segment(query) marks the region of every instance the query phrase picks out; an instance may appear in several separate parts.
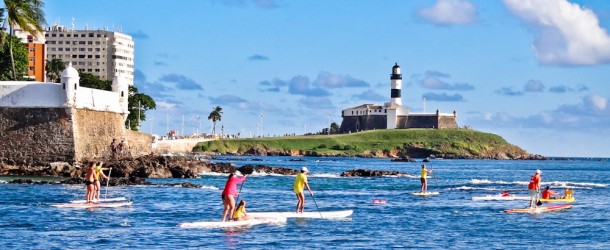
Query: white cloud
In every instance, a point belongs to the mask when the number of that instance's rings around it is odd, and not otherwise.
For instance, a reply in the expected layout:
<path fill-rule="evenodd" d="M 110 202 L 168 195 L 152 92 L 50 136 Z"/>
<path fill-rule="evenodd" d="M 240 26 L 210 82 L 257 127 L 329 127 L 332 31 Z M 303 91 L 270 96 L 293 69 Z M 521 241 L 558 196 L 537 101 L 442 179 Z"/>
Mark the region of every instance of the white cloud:
<path fill-rule="evenodd" d="M 177 105 L 174 103 L 172 103 L 164 101 L 157 101 L 155 102 L 158 109 L 170 110 L 176 108 Z"/>
<path fill-rule="evenodd" d="M 610 37 L 605 29 L 600 27 L 598 18 L 593 11 L 566 0 L 504 0 L 504 3 L 510 11 L 530 26 L 535 33 L 536 37 L 532 46 L 539 61 L 544 64 L 569 65 L 589 65 L 610 63 Z"/>
<path fill-rule="evenodd" d="M 438 0 L 434 6 L 423 8 L 418 11 L 419 16 L 428 21 L 438 25 L 456 25 L 469 24 L 475 22 L 477 18 L 477 11 L 476 6 L 469 2 L 464 0 Z"/>
<path fill-rule="evenodd" d="M 594 110 L 598 111 L 602 111 L 606 110 L 607 104 L 607 99 L 601 96 L 595 94 L 591 94 L 591 95 L 586 96 L 583 101 L 584 102 L 586 106 L 592 107 Z"/>

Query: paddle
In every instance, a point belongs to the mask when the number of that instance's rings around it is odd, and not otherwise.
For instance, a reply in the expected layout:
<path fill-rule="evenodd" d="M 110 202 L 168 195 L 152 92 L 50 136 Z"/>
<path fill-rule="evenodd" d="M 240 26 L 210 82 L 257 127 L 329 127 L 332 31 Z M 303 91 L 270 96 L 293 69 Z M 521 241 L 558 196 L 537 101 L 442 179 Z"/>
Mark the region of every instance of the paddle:
<path fill-rule="evenodd" d="M 319 208 L 312 192 L 310 190 L 310 194 L 313 200 L 318 212 L 319 212 L 321 218 L 323 218 L 323 217 L 320 210 L 319 209 Z"/>
<path fill-rule="evenodd" d="M 254 168 L 246 168 L 242 167 L 241 170 L 237 170 L 239 171 L 246 176 L 253 173 L 254 172 Z M 237 204 L 239 204 L 239 198 L 241 195 L 241 191 L 247 179 L 243 182 L 241 183 L 237 198 L 236 203 Z"/>
<path fill-rule="evenodd" d="M 109 183 L 109 181 L 111 174 L 112 168 L 110 168 L 107 180 L 107 184 L 106 186 L 104 200 L 108 199 L 107 198 L 107 195 Z"/>

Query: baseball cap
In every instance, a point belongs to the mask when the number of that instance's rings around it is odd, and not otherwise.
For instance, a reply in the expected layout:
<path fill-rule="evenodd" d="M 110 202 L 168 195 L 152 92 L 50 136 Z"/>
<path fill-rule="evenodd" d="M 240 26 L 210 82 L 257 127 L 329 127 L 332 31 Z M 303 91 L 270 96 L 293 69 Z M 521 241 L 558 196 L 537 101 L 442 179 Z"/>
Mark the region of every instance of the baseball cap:
<path fill-rule="evenodd" d="M 537 174 L 541 174 L 542 172 L 542 171 L 538 169 L 537 171 L 536 169 L 536 172 Z"/>
<path fill-rule="evenodd" d="M 303 167 L 302 166 L 301 171 L 308 172 L 308 171 L 307 167 Z"/>

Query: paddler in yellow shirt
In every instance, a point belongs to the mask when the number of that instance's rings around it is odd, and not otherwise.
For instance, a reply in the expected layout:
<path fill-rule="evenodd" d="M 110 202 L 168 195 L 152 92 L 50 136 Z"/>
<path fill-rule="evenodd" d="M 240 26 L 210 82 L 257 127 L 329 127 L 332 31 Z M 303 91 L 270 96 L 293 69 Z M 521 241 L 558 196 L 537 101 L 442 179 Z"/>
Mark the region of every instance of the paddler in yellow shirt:
<path fill-rule="evenodd" d="M 307 187 L 308 190 L 312 196 L 313 198 L 313 193 L 308 183 L 307 178 L 308 171 L 307 167 L 302 167 L 301 171 L 296 176 L 294 184 L 294 191 L 298 200 L 296 208 L 296 213 L 303 213 L 305 202 L 304 187 Z"/>
<path fill-rule="evenodd" d="M 427 170 L 425 165 L 423 163 L 421 166 L 420 180 L 421 182 L 421 193 L 426 193 L 427 191 L 427 175 L 432 173 L 432 170 Z"/>
<path fill-rule="evenodd" d="M 241 200 L 238 205 L 234 212 L 232 217 L 234 221 L 248 220 L 250 219 L 248 215 L 247 214 L 245 206 L 246 206 L 246 202 L 245 200 Z"/>

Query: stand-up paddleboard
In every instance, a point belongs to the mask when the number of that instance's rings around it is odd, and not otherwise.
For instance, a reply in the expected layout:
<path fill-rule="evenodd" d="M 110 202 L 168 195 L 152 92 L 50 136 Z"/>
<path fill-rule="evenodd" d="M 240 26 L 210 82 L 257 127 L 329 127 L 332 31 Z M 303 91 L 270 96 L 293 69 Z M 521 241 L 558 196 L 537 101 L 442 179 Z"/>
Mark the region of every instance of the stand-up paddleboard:
<path fill-rule="evenodd" d="M 509 213 L 538 213 L 556 211 L 567 209 L 572 207 L 572 205 L 570 204 L 563 204 L 565 205 L 550 206 L 546 207 L 530 208 L 514 209 L 504 210 L 504 212 Z"/>
<path fill-rule="evenodd" d="M 98 203 L 103 203 L 119 201 L 123 201 L 128 200 L 124 197 L 120 197 L 116 198 L 100 199 L 91 200 L 93 201 L 91 202 Z M 73 200 L 69 202 L 72 203 L 86 203 L 86 200 Z"/>
<path fill-rule="evenodd" d="M 569 198 L 565 198 L 549 199 L 540 199 L 541 202 L 563 202 L 567 203 L 574 202 L 575 198 L 573 196 Z"/>
<path fill-rule="evenodd" d="M 222 228 L 243 227 L 247 227 L 255 225 L 264 224 L 278 224 L 287 222 L 285 217 L 277 217 L 275 218 L 253 218 L 248 220 L 219 222 L 220 221 L 208 222 L 190 222 L 182 223 L 178 224 L 179 227 L 184 228 Z M 247 214 L 250 216 L 250 213 Z"/>
<path fill-rule="evenodd" d="M 112 203 L 69 203 L 57 204 L 53 204 L 50 206 L 61 208 L 94 208 L 98 207 L 107 208 L 119 207 L 128 206 L 132 205 L 132 202 L 114 202 Z"/>
<path fill-rule="evenodd" d="M 414 192 L 410 194 L 412 194 L 418 196 L 431 196 L 438 195 L 441 193 L 439 192 Z"/>
<path fill-rule="evenodd" d="M 352 215 L 353 210 L 343 210 L 341 211 L 337 211 L 305 212 L 301 213 L 291 212 L 248 212 L 248 216 L 255 218 L 275 218 L 279 217 L 290 218 L 321 218 L 326 219 L 339 218 L 343 218 Z"/>
<path fill-rule="evenodd" d="M 522 200 L 528 200 L 532 199 L 528 196 L 510 196 L 490 195 L 486 195 L 488 196 L 472 197 L 473 202 L 474 201 L 503 201 Z"/>

